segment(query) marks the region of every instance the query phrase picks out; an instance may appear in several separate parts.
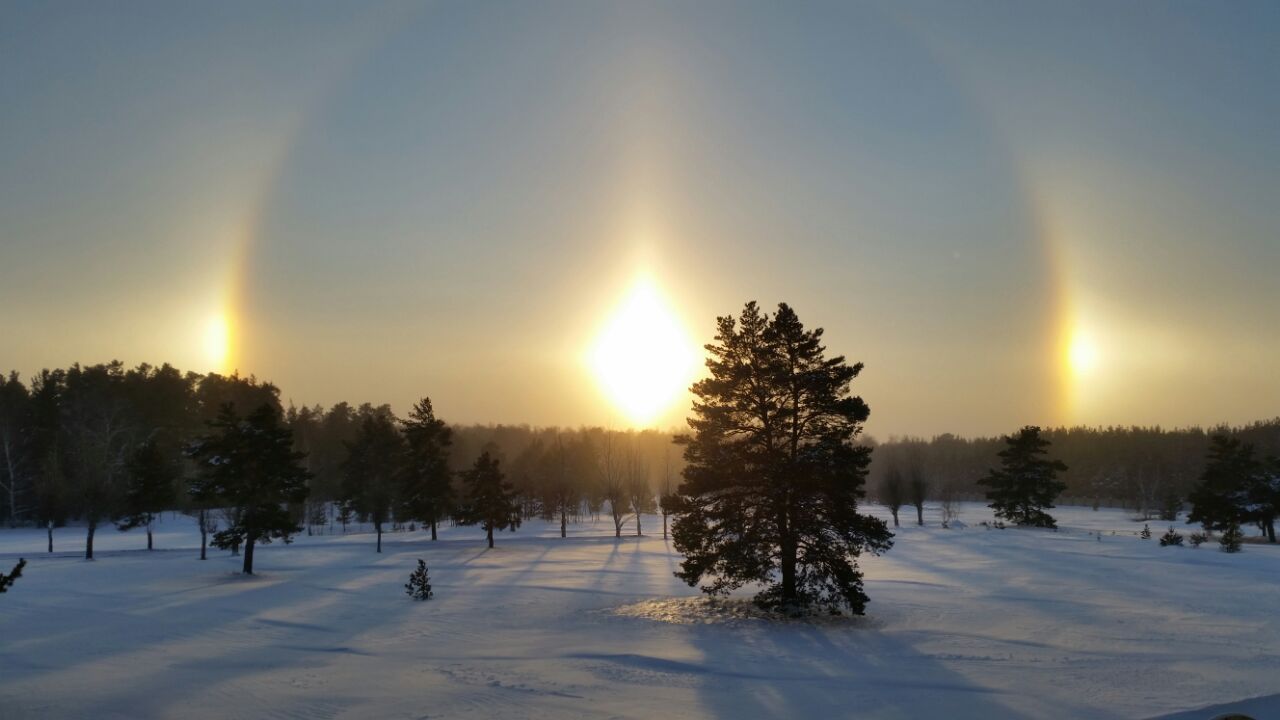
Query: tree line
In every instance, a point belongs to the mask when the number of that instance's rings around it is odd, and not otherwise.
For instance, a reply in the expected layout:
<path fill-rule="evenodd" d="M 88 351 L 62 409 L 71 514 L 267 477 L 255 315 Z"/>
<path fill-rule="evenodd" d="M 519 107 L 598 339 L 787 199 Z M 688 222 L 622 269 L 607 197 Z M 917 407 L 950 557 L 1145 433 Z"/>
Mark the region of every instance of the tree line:
<path fill-rule="evenodd" d="M 1280 417 L 1236 427 L 1225 426 L 1166 429 L 1159 427 L 1058 428 L 1041 430 L 1041 436 L 1052 445 L 1054 456 L 1066 466 L 1057 476 L 1063 484 L 1062 494 L 1077 503 L 1128 508 L 1144 519 L 1172 519 L 1198 486 L 1216 436 L 1230 437 L 1255 448 L 1260 457 L 1280 455 Z M 944 501 L 953 498 L 979 498 L 985 491 L 979 481 L 987 474 L 993 460 L 1006 444 L 1003 437 L 963 438 L 949 433 L 930 438 L 894 438 L 875 445 L 871 485 L 877 499 L 892 507 L 921 507 L 925 498 Z"/>
<path fill-rule="evenodd" d="M 49 552 L 54 550 L 54 530 L 76 520 L 85 525 L 85 556 L 92 558 L 95 533 L 103 527 L 145 530 L 148 550 L 154 547 L 152 528 L 163 511 L 180 511 L 193 515 L 202 533 L 202 558 L 208 543 L 251 554 L 254 545 L 298 531 L 315 532 L 329 526 L 359 521 L 373 524 L 378 551 L 385 526 L 421 522 L 435 540 L 440 522 L 483 524 L 487 530 L 510 528 L 533 516 L 557 521 L 563 537 L 569 524 L 607 514 L 618 536 L 632 525 L 641 534 L 641 514 L 656 511 L 658 495 L 672 490 L 681 465 L 668 433 L 611 431 L 600 428 L 532 429 L 526 426 L 451 426 L 436 416 L 429 399 L 419 400 L 402 420 L 386 405 L 282 406 L 278 387 L 250 376 L 184 373 L 169 365 L 126 368 L 119 362 L 42 371 L 25 383 L 15 372 L 0 378 L 0 522 L 47 528 Z M 284 489 L 253 510 L 240 500 L 268 477 L 289 478 Z M 491 512 L 494 498 L 502 494 L 513 507 L 506 522 L 468 502 L 484 493 Z M 258 465 L 232 463 L 237 454 L 259 454 Z M 272 456 L 268 436 L 280 452 Z"/>

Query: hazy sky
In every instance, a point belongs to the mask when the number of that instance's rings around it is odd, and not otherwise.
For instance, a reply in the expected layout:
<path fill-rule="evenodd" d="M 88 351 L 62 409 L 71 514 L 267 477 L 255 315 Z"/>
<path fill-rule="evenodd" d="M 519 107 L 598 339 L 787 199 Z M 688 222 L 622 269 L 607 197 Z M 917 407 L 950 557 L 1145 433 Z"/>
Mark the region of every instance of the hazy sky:
<path fill-rule="evenodd" d="M 449 421 L 629 424 L 603 394 L 587 361 L 593 341 L 639 277 L 646 277 L 695 345 L 709 340 L 715 319 L 750 301 L 790 303 L 808 325 L 826 327 L 829 349 L 867 364 L 854 389 L 871 404 L 871 434 L 1000 433 L 1024 424 L 1204 424 L 1274 417 L 1280 409 L 1280 4 L 1274 2 L 976 3 L 544 3 L 0 2 L 0 367 L 30 372 L 80 361 L 170 362 L 186 370 L 235 369 L 275 381 L 295 403 L 389 402 L 399 410 L 426 394 Z M 674 426 L 689 407 L 685 395 L 655 422 Z M 225 362 L 216 346 L 219 323 L 230 341 Z"/>

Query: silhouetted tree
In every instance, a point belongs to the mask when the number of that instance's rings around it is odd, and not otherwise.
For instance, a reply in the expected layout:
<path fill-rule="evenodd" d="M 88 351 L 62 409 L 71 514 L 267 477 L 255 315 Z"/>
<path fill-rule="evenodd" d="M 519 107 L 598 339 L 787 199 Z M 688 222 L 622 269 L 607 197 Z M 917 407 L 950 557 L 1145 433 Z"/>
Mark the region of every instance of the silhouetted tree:
<path fill-rule="evenodd" d="M 929 488 L 928 480 L 922 468 L 917 463 L 913 463 L 908 467 L 907 482 L 907 495 L 910 502 L 915 508 L 917 512 L 918 525 L 924 526 L 923 511 Z"/>
<path fill-rule="evenodd" d="M 899 527 L 899 512 L 906 499 L 906 480 L 900 469 L 895 464 L 887 469 L 880 485 L 879 494 L 880 501 L 888 507 L 892 516 L 894 527 Z"/>
<path fill-rule="evenodd" d="M 1040 427 L 1026 426 L 1016 435 L 1005 437 L 1007 448 L 1000 452 L 1001 467 L 991 471 L 977 483 L 989 487 L 987 498 L 997 517 L 1024 526 L 1055 528 L 1056 524 L 1053 517 L 1043 510 L 1054 507 L 1054 501 L 1066 486 L 1056 478 L 1057 473 L 1067 470 L 1066 465 L 1060 461 L 1044 458 L 1050 443 L 1040 436 Z"/>
<path fill-rule="evenodd" d="M 175 482 L 179 475 L 180 470 L 157 442 L 147 441 L 138 445 L 127 462 L 126 471 L 127 478 L 123 503 L 123 519 L 116 525 L 122 532 L 142 526 L 146 529 L 147 549 L 153 550 L 153 524 L 155 517 L 165 509 L 172 507 L 176 499 Z"/>
<path fill-rule="evenodd" d="M 430 399 L 424 397 L 415 404 L 403 426 L 403 433 L 407 449 L 401 480 L 401 515 L 407 519 L 416 519 L 430 526 L 432 540 L 437 540 L 437 524 L 451 510 L 455 497 L 448 460 L 453 433 L 443 420 L 436 418 Z"/>
<path fill-rule="evenodd" d="M 411 573 L 409 580 L 404 586 L 407 594 L 412 598 L 418 600 L 429 600 L 433 595 L 429 577 L 429 573 L 425 563 L 422 559 L 419 559 L 417 569 Z"/>
<path fill-rule="evenodd" d="M 14 371 L 7 376 L 0 375 L 0 488 L 5 504 L 5 513 L 11 527 L 17 526 L 21 513 L 20 499 L 30 486 L 30 457 L 26 432 L 30 424 L 30 393 Z"/>
<path fill-rule="evenodd" d="M 302 455 L 294 450 L 291 432 L 282 426 L 279 408 L 264 404 L 241 420 L 233 405 L 227 404 L 210 424 L 212 432 L 190 445 L 189 454 L 198 463 L 199 473 L 192 484 L 191 493 L 199 504 L 219 505 L 229 508 L 228 526 L 214 535 L 213 546 L 225 549 L 244 546 L 243 573 L 252 574 L 255 545 L 279 538 L 287 543 L 301 528 L 294 520 L 286 506 L 303 502 L 307 492 L 307 472 L 301 466 Z"/>
<path fill-rule="evenodd" d="M 714 343 L 707 345 L 709 377 L 694 384 L 693 434 L 678 438 L 686 447 L 684 481 L 672 499 L 674 545 L 685 557 L 676 575 L 691 585 L 710 579 L 701 589 L 710 594 L 724 593 L 750 582 L 766 585 L 755 601 L 766 607 L 798 608 L 815 603 L 862 614 L 867 601 L 856 559 L 863 551 L 878 553 L 890 548 L 892 535 L 880 519 L 858 513 L 871 450 L 852 443 L 870 413 L 866 404 L 848 391 L 863 365 L 848 365 L 842 356 L 826 358 L 821 329 L 805 330 L 795 312 L 783 303 L 771 319 L 750 302 L 739 318 L 720 317 Z"/>
<path fill-rule="evenodd" d="M 481 454 L 471 469 L 464 472 L 462 478 L 466 493 L 465 502 L 457 516 L 460 525 L 479 525 L 485 530 L 489 548 L 494 547 L 494 530 L 515 529 L 521 525 L 519 501 L 511 484 L 505 480 L 497 460 L 487 451 Z"/>
<path fill-rule="evenodd" d="M 396 501 L 397 482 L 401 475 L 405 453 L 404 441 L 390 416 L 371 415 L 364 417 L 359 434 L 354 442 L 348 444 L 349 456 L 344 466 L 343 501 L 360 516 L 373 523 L 377 537 L 376 552 L 380 553 L 384 522 L 392 520 L 392 510 Z"/>
<path fill-rule="evenodd" d="M 1275 519 L 1280 507 L 1280 464 L 1273 459 L 1262 461 L 1257 458 L 1254 445 L 1226 435 L 1215 435 L 1211 440 L 1208 459 L 1199 483 L 1193 490 L 1189 498 L 1192 508 L 1187 517 L 1187 523 L 1199 523 L 1210 529 L 1224 531 L 1232 525 L 1238 526 L 1247 522 L 1257 522 L 1271 542 L 1275 542 Z"/>

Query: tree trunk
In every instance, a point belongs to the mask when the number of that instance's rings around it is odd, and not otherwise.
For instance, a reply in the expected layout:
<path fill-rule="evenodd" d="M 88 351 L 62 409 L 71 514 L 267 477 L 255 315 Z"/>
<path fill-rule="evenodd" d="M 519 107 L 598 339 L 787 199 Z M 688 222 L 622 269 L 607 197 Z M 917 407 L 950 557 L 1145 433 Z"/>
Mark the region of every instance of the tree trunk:
<path fill-rule="evenodd" d="M 782 600 L 787 604 L 794 603 L 797 599 L 796 576 L 796 558 L 797 548 L 795 542 L 788 537 L 784 537 L 780 545 L 780 557 L 782 592 Z"/>
<path fill-rule="evenodd" d="M 253 574 L 253 557 L 256 537 L 252 534 L 248 534 L 246 540 L 242 570 L 244 574 Z"/>
<path fill-rule="evenodd" d="M 916 505 L 918 520 L 918 525 L 922 526 L 924 525 L 923 518 L 923 504 Z"/>
<path fill-rule="evenodd" d="M 17 482 L 15 466 L 12 457 L 11 444 L 7 434 L 4 440 L 4 446 L 8 476 L 8 483 L 7 487 L 10 513 L 10 527 L 16 527 L 17 518 L 16 509 L 16 486 Z"/>
<path fill-rule="evenodd" d="M 96 529 L 96 521 L 90 521 L 87 528 L 86 547 L 86 553 L 85 558 L 88 560 L 94 560 L 93 549 L 93 542 Z"/>
<path fill-rule="evenodd" d="M 898 510 L 891 508 L 891 512 L 893 520 L 894 527 L 899 527 Z"/>
<path fill-rule="evenodd" d="M 376 552 L 381 554 L 382 538 L 382 527 L 380 522 L 375 522 L 375 529 L 377 536 L 377 541 Z"/>
<path fill-rule="evenodd" d="M 53 524 L 50 520 L 47 525 L 48 547 L 48 552 L 51 553 L 53 552 Z"/>
<path fill-rule="evenodd" d="M 488 548 L 494 548 L 494 541 L 493 528 L 490 524 L 486 529 L 487 533 Z"/>
<path fill-rule="evenodd" d="M 567 527 L 566 506 L 562 503 L 560 507 L 560 534 L 561 538 L 565 538 L 566 536 Z"/>
<path fill-rule="evenodd" d="M 1265 521 L 1267 537 L 1270 543 L 1277 543 L 1276 537 L 1275 524 L 1274 519 L 1269 518 Z"/>
<path fill-rule="evenodd" d="M 668 539 L 668 513 L 664 510 L 662 514 L 663 522 L 663 538 L 664 540 Z"/>
<path fill-rule="evenodd" d="M 147 550 L 152 552 L 153 548 L 153 540 L 152 527 L 149 522 L 146 527 L 147 541 Z"/>
<path fill-rule="evenodd" d="M 641 519 L 640 514 L 638 511 L 636 514 L 636 536 L 642 536 L 641 527 Z"/>
<path fill-rule="evenodd" d="M 437 520 L 433 517 L 430 522 L 431 536 L 431 540 L 436 542 L 437 538 Z"/>
<path fill-rule="evenodd" d="M 207 530 L 202 521 L 201 528 L 201 537 L 200 560 L 207 560 Z"/>

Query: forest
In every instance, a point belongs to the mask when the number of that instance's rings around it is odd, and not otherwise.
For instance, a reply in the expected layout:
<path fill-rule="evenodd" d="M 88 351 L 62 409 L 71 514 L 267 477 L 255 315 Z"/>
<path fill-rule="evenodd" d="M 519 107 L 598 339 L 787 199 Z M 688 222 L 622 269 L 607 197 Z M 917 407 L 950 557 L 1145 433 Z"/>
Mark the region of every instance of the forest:
<path fill-rule="evenodd" d="M 201 512 L 190 491 L 196 473 L 190 445 L 207 433 L 225 404 L 245 414 L 265 404 L 278 413 L 307 474 L 305 500 L 289 507 L 290 516 L 309 533 L 340 532 L 344 523 L 369 517 L 351 459 L 360 446 L 362 430 L 375 421 L 404 428 L 389 405 L 282 406 L 279 387 L 251 376 L 187 373 L 169 365 L 125 367 L 119 362 L 41 371 L 25 381 L 15 371 L 0 379 L 0 523 L 48 527 L 52 545 L 53 530 L 75 520 L 92 532 L 102 527 L 145 528 L 159 511 Z M 442 452 L 450 487 L 485 451 L 498 462 L 522 518 L 541 517 L 565 524 L 606 515 L 617 533 L 643 533 L 641 514 L 660 510 L 660 499 L 678 488 L 684 461 L 673 431 L 450 424 Z M 1145 518 L 1166 517 L 1185 502 L 1202 478 L 1213 435 L 1228 435 L 1255 447 L 1260 456 L 1280 455 L 1280 418 L 1234 427 L 1164 429 L 1159 427 L 1057 428 L 1043 431 L 1053 457 L 1068 466 L 1059 476 L 1066 487 L 1058 503 L 1129 508 Z M 1003 441 L 1000 437 L 967 438 L 946 434 L 930 438 L 891 438 L 883 442 L 862 434 L 855 442 L 873 449 L 868 489 L 873 499 L 883 502 L 889 476 L 903 478 L 907 494 L 934 500 L 982 498 L 979 481 L 995 463 Z M 140 479 L 148 469 L 171 487 L 150 490 L 150 505 L 139 497 Z M 388 499 L 386 521 L 391 527 L 409 519 Z M 438 519 L 456 520 L 444 506 Z"/>

